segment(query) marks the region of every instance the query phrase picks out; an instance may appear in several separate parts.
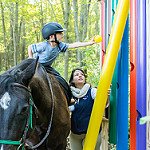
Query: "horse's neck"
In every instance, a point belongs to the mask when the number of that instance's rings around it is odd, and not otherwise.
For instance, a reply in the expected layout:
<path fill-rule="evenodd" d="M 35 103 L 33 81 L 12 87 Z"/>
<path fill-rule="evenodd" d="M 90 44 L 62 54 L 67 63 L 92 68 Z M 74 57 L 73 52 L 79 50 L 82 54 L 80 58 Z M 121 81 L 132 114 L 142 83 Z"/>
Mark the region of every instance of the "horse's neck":
<path fill-rule="evenodd" d="M 35 104 L 38 110 L 39 108 L 42 112 L 43 109 L 43 111 L 51 107 L 51 102 L 50 97 L 51 97 L 50 93 L 50 89 L 47 81 L 44 79 L 40 77 L 34 77 L 32 80 L 31 84 L 30 85 L 31 90 L 32 92 L 32 96 Z"/>
<path fill-rule="evenodd" d="M 54 102 L 54 98 L 53 93 L 55 88 L 57 88 L 58 81 L 57 83 L 57 81 L 53 75 L 47 74 L 47 73 L 43 67 L 39 65 L 36 70 L 34 77 L 33 76 L 32 81 L 30 85 L 30 86 L 32 93 L 32 97 L 33 95 L 34 102 L 37 108 L 41 113 L 45 114 L 45 111 L 47 114 L 51 112 L 53 103 Z"/>

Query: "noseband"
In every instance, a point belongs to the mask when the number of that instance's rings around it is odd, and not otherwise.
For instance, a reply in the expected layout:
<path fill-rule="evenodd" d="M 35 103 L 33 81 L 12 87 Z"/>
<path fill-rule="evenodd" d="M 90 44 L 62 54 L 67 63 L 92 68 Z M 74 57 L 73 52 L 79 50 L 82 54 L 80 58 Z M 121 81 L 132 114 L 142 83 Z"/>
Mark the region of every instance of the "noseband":
<path fill-rule="evenodd" d="M 25 142 L 27 134 L 27 133 L 30 127 L 32 130 L 32 122 L 33 108 L 34 104 L 33 99 L 31 93 L 31 91 L 25 86 L 21 84 L 17 83 L 12 83 L 12 85 L 20 87 L 24 89 L 28 92 L 30 93 L 29 106 L 29 115 L 24 131 L 22 138 L 18 141 L 6 140 L 0 140 L 0 144 L 11 145 L 19 145 L 17 149 L 18 150 L 21 148 L 23 149 L 21 150 L 23 150 L 26 148 L 24 147 L 26 143 Z M 33 146 L 27 144 L 27 148 L 28 147 L 31 149 L 35 149 L 42 145 L 49 135 L 51 130 L 52 120 L 53 120 L 54 108 L 54 97 L 52 87 L 52 85 L 49 78 L 47 73 L 46 72 L 46 77 L 48 81 L 49 86 L 51 94 L 52 94 L 52 104 L 51 115 L 48 128 L 46 133 L 42 140 L 37 144 Z"/>

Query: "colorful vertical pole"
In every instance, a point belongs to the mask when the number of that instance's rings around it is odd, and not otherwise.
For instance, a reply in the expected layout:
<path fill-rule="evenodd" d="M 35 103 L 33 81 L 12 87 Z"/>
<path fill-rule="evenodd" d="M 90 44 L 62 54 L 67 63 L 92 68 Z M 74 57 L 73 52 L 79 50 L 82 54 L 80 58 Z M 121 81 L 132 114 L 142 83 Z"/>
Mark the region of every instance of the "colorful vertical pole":
<path fill-rule="evenodd" d="M 111 33 L 112 19 L 112 1 L 108 0 L 108 40 L 109 42 L 110 33 Z M 107 44 L 108 46 L 108 41 Z"/>
<path fill-rule="evenodd" d="M 129 43 L 128 45 L 129 35 L 129 21 L 127 20 L 121 45 L 120 52 L 120 61 L 118 71 L 118 86 L 119 84 L 118 91 L 117 109 L 117 150 L 127 150 L 128 148 L 128 67 L 128 49 Z"/>
<path fill-rule="evenodd" d="M 110 0 L 106 0 L 105 3 L 105 17 L 106 15 L 105 24 L 105 30 L 106 28 L 105 32 L 106 30 L 105 34 L 106 32 L 105 37 L 105 44 L 107 47 L 108 44 L 110 35 L 112 22 L 111 21 L 111 16 L 112 18 L 111 13 L 111 9 L 112 9 L 111 5 L 111 1 Z M 109 108 L 106 108 L 105 113 L 105 117 L 108 118 L 109 114 Z M 107 54 L 107 51 L 106 52 Z"/>
<path fill-rule="evenodd" d="M 146 150 L 146 125 L 141 125 L 139 124 L 139 120 L 140 118 L 145 116 L 146 114 L 146 0 L 137 0 L 137 15 L 138 13 L 137 21 L 138 19 L 137 26 L 138 30 L 137 31 L 137 109 L 138 115 L 136 127 L 137 127 L 137 140 L 136 142 L 137 150 Z"/>
<path fill-rule="evenodd" d="M 101 32 L 102 36 L 102 65 L 104 61 L 105 51 L 105 0 L 101 0 L 101 30 L 102 34 Z"/>
<path fill-rule="evenodd" d="M 146 3 L 146 49 L 147 55 L 146 53 L 147 59 L 147 76 L 146 80 L 147 84 L 147 88 L 146 92 L 147 98 L 146 97 L 147 101 L 147 116 L 150 116 L 150 41 L 149 43 L 150 39 L 150 0 L 147 0 Z M 146 150 L 150 150 L 150 122 L 147 122 L 147 126 L 146 130 L 147 129 L 146 133 L 147 133 L 146 139 L 147 141 L 146 140 L 147 145 L 146 146 Z"/>
<path fill-rule="evenodd" d="M 137 29 L 136 26 L 136 22 L 137 18 L 136 17 L 137 13 L 136 8 L 136 1 L 138 0 L 130 0 L 130 64 L 131 68 L 130 73 L 130 150 L 136 150 L 136 119 L 137 115 L 136 110 L 136 43 L 136 34 Z"/>
<path fill-rule="evenodd" d="M 129 9 L 129 0 L 120 0 L 118 5 L 116 14 L 114 19 L 114 23 L 111 32 L 109 43 L 107 48 L 108 52 L 106 54 L 102 70 L 100 77 L 100 80 L 98 85 L 96 97 L 94 103 L 92 112 L 89 124 L 88 129 L 85 140 L 83 150 L 94 150 L 95 146 L 99 131 L 100 126 L 104 112 L 108 95 L 108 90 L 110 86 L 116 63 L 119 49 L 120 47 L 121 42 L 127 18 Z"/>
<path fill-rule="evenodd" d="M 108 43 L 108 38 L 109 40 L 108 33 L 108 8 L 109 10 L 108 5 L 108 0 L 105 0 L 105 47 L 107 47 Z"/>
<path fill-rule="evenodd" d="M 116 144 L 117 138 L 117 128 L 116 130 L 117 124 L 117 119 L 116 121 L 117 113 L 117 107 L 116 109 L 117 103 L 116 105 L 117 97 L 117 82 L 118 66 L 118 59 L 116 65 L 115 70 L 113 76 L 111 89 L 110 102 L 110 107 L 109 122 L 109 142 L 115 144 Z M 116 8 L 117 4 L 116 0 L 112 0 L 112 24 L 113 24 L 115 12 L 116 12 Z"/>

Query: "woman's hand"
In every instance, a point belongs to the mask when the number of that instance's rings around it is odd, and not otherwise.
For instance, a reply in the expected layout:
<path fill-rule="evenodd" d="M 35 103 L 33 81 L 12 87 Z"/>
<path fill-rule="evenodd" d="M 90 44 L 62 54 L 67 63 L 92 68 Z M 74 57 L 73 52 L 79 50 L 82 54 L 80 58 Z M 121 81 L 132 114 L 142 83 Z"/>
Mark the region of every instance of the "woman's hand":
<path fill-rule="evenodd" d="M 76 101 L 72 98 L 70 102 L 70 104 L 74 104 L 75 102 Z"/>
<path fill-rule="evenodd" d="M 109 89 L 108 90 L 108 96 L 110 96 L 111 92 L 111 88 L 112 84 L 111 84 Z"/>

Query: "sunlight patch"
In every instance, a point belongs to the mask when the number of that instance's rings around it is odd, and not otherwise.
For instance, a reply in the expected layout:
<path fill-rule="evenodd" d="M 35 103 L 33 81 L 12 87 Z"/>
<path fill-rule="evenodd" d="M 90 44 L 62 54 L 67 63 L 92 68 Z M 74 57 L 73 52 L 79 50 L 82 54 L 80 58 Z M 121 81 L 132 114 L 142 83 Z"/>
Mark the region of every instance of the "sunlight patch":
<path fill-rule="evenodd" d="M 0 105 L 4 110 L 8 108 L 10 106 L 10 102 L 11 100 L 10 96 L 8 92 L 6 92 L 2 97 L 0 100 Z"/>

